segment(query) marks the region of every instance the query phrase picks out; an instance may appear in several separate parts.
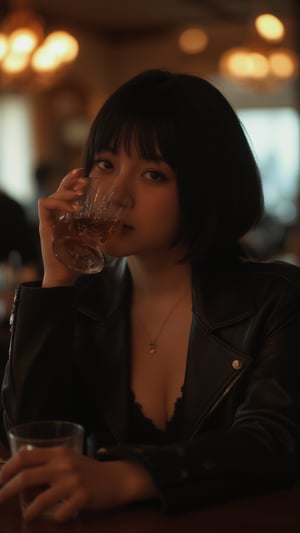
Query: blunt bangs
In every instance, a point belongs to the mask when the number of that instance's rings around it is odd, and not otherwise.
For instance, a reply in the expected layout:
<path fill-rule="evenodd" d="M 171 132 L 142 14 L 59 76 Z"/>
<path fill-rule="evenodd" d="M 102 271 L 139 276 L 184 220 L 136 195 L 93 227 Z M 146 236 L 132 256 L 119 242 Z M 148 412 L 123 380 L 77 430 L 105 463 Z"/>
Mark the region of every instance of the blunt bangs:
<path fill-rule="evenodd" d="M 145 84 L 143 92 L 138 84 L 137 91 L 129 83 L 115 92 L 106 102 L 94 120 L 87 143 L 87 148 L 84 159 L 84 166 L 87 172 L 91 169 L 96 153 L 109 148 L 116 153 L 122 145 L 129 156 L 132 144 L 141 158 L 152 160 L 164 159 L 176 172 L 176 156 L 178 143 L 176 139 L 176 106 L 163 86 L 157 85 L 150 90 Z"/>

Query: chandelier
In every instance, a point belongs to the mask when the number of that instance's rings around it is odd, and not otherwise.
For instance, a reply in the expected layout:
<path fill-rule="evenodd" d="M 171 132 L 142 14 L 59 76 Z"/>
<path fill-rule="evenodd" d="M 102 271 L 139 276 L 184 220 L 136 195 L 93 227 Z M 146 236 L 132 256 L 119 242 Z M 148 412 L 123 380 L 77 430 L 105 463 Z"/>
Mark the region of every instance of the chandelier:
<path fill-rule="evenodd" d="M 37 82 L 46 84 L 60 73 L 65 70 L 66 66 L 73 62 L 78 55 L 79 47 L 78 43 L 74 36 L 61 29 L 46 33 L 41 19 L 26 2 L 26 6 L 20 0 L 15 2 L 15 6 L 5 17 L 0 24 L 0 85 L 5 86 L 16 86 L 30 84 Z"/>

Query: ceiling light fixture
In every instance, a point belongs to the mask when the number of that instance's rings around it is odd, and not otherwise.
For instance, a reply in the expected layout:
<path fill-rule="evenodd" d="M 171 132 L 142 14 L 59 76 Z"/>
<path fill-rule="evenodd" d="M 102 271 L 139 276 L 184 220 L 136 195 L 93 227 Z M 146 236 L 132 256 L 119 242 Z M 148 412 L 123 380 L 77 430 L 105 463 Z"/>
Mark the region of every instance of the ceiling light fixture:
<path fill-rule="evenodd" d="M 225 51 L 221 56 L 219 62 L 219 70 L 226 77 L 242 83 L 259 90 L 268 90 L 276 88 L 281 82 L 293 79 L 297 76 L 299 69 L 299 63 L 297 55 L 293 50 L 285 47 L 278 46 L 277 43 L 282 40 L 285 34 L 285 28 L 283 23 L 276 17 L 270 14 L 264 14 L 257 17 L 252 21 L 253 25 L 257 32 L 256 37 L 249 38 L 249 43 L 239 47 L 233 47 Z M 268 44 L 259 39 L 270 42 Z"/>
<path fill-rule="evenodd" d="M 24 0 L 15 0 L 14 6 L 2 21 L 0 28 L 0 79 L 2 86 L 14 84 L 18 82 L 25 82 L 41 76 L 52 76 L 60 71 L 68 64 L 74 61 L 78 54 L 79 50 L 79 46 L 76 38 L 67 32 L 62 30 L 45 34 L 44 26 L 40 17 L 30 7 L 27 0 L 24 7 Z"/>
<path fill-rule="evenodd" d="M 255 22 L 254 20 L 255 27 L 257 31 L 265 40 L 273 42 L 278 42 L 284 37 L 285 33 L 285 29 L 283 24 L 280 19 L 273 15 L 268 13 L 269 14 L 262 14 L 256 17 Z"/>

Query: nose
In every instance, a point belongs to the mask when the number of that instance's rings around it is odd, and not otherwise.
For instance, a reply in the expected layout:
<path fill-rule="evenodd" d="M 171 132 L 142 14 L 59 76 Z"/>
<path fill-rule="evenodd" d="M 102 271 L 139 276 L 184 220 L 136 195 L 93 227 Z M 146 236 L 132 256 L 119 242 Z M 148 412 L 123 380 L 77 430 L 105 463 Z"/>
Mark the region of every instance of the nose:
<path fill-rule="evenodd" d="M 132 186 L 130 186 L 130 181 L 125 179 L 119 176 L 115 181 L 110 191 L 110 202 L 115 206 L 124 208 L 128 209 L 133 207 L 134 203 L 134 195 L 132 190 Z"/>

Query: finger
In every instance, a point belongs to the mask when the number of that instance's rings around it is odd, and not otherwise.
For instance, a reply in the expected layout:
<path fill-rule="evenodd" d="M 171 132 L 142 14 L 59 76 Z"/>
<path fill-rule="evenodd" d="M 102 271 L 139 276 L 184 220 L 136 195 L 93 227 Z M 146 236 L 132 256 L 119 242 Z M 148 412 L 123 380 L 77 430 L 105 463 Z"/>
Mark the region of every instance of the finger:
<path fill-rule="evenodd" d="M 62 189 L 75 187 L 73 186 L 77 184 L 81 184 L 83 185 L 88 183 L 87 179 L 84 175 L 84 169 L 80 168 L 81 169 L 76 169 L 67 174 L 61 181 L 59 186 L 57 190 L 59 191 Z"/>
<path fill-rule="evenodd" d="M 40 201 L 44 201 L 56 199 L 62 199 L 67 201 L 77 196 L 82 196 L 84 193 L 84 188 L 80 187 L 81 188 L 71 189 L 62 189 L 59 191 L 57 191 L 46 198 L 41 198 Z"/>
<path fill-rule="evenodd" d="M 26 469 L 43 465 L 50 461 L 52 457 L 57 457 L 57 455 L 61 453 L 61 447 L 54 447 L 34 448 L 29 445 L 20 448 L 19 451 L 10 458 L 3 467 L 0 474 L 0 478 L 2 483 L 7 483 L 7 481 L 15 476 L 19 473 Z"/>
<path fill-rule="evenodd" d="M 45 483 L 49 477 L 47 470 L 47 465 L 49 460 L 47 452 L 45 453 L 34 452 L 38 450 L 28 451 L 30 450 L 20 450 L 5 466 L 1 473 L 2 488 L 1 491 L 2 496 L 9 497 L 23 488 Z"/>
<path fill-rule="evenodd" d="M 37 485 L 35 475 L 32 475 L 32 469 L 26 469 L 21 471 L 7 481 L 5 483 L 1 488 L 0 493 L 0 503 L 2 503 L 14 496 L 18 495 L 22 491 L 30 487 Z"/>
<path fill-rule="evenodd" d="M 56 485 L 52 486 L 45 486 L 45 489 L 38 493 L 32 502 L 28 506 L 24 512 L 24 519 L 29 521 L 32 520 L 40 515 L 46 511 L 50 511 L 53 507 L 53 513 L 56 506 L 62 504 L 63 499 L 65 490 L 59 490 L 59 487 Z"/>
<path fill-rule="evenodd" d="M 32 459 L 32 450 L 26 449 L 26 447 L 23 447 L 14 455 L 8 460 L 1 470 L 0 476 L 0 480 L 2 484 L 6 483 L 9 479 L 16 475 L 27 463 L 29 458 L 29 453 Z M 33 457 L 35 461 L 35 453 Z"/>
<path fill-rule="evenodd" d="M 55 483 L 51 486 L 40 493 L 28 507 L 24 515 L 25 520 L 31 520 L 35 518 L 45 511 L 53 508 L 53 514 L 52 518 L 58 521 L 66 521 L 73 517 L 83 506 L 85 500 L 81 495 L 84 491 L 76 490 L 77 484 L 74 476 L 71 475 Z"/>
<path fill-rule="evenodd" d="M 68 451 L 62 447 L 55 447 L 51 448 L 36 448 L 31 451 L 27 450 L 21 450 L 14 457 L 15 461 L 11 460 L 11 463 L 4 474 L 3 485 L 0 491 L 0 503 L 16 495 L 20 492 L 31 487 L 48 486 L 55 483 L 57 476 L 62 476 L 63 472 L 67 473 L 70 467 L 70 458 L 64 459 L 68 455 Z M 62 461 L 59 460 L 62 455 Z"/>
<path fill-rule="evenodd" d="M 53 518 L 58 522 L 65 522 L 74 518 L 75 518 L 78 513 L 82 510 L 86 509 L 86 505 L 87 499 L 86 493 L 84 491 L 78 490 L 75 494 L 64 500 L 62 504 L 54 511 Z"/>
<path fill-rule="evenodd" d="M 81 196 L 82 196 L 82 192 L 78 191 L 75 192 L 71 191 L 65 191 L 63 196 L 56 196 L 52 195 L 51 197 L 40 199 L 38 203 L 38 207 L 39 213 L 45 212 L 46 211 L 51 212 L 59 211 L 70 212 L 75 211 L 79 208 L 79 204 L 76 200 Z"/>

